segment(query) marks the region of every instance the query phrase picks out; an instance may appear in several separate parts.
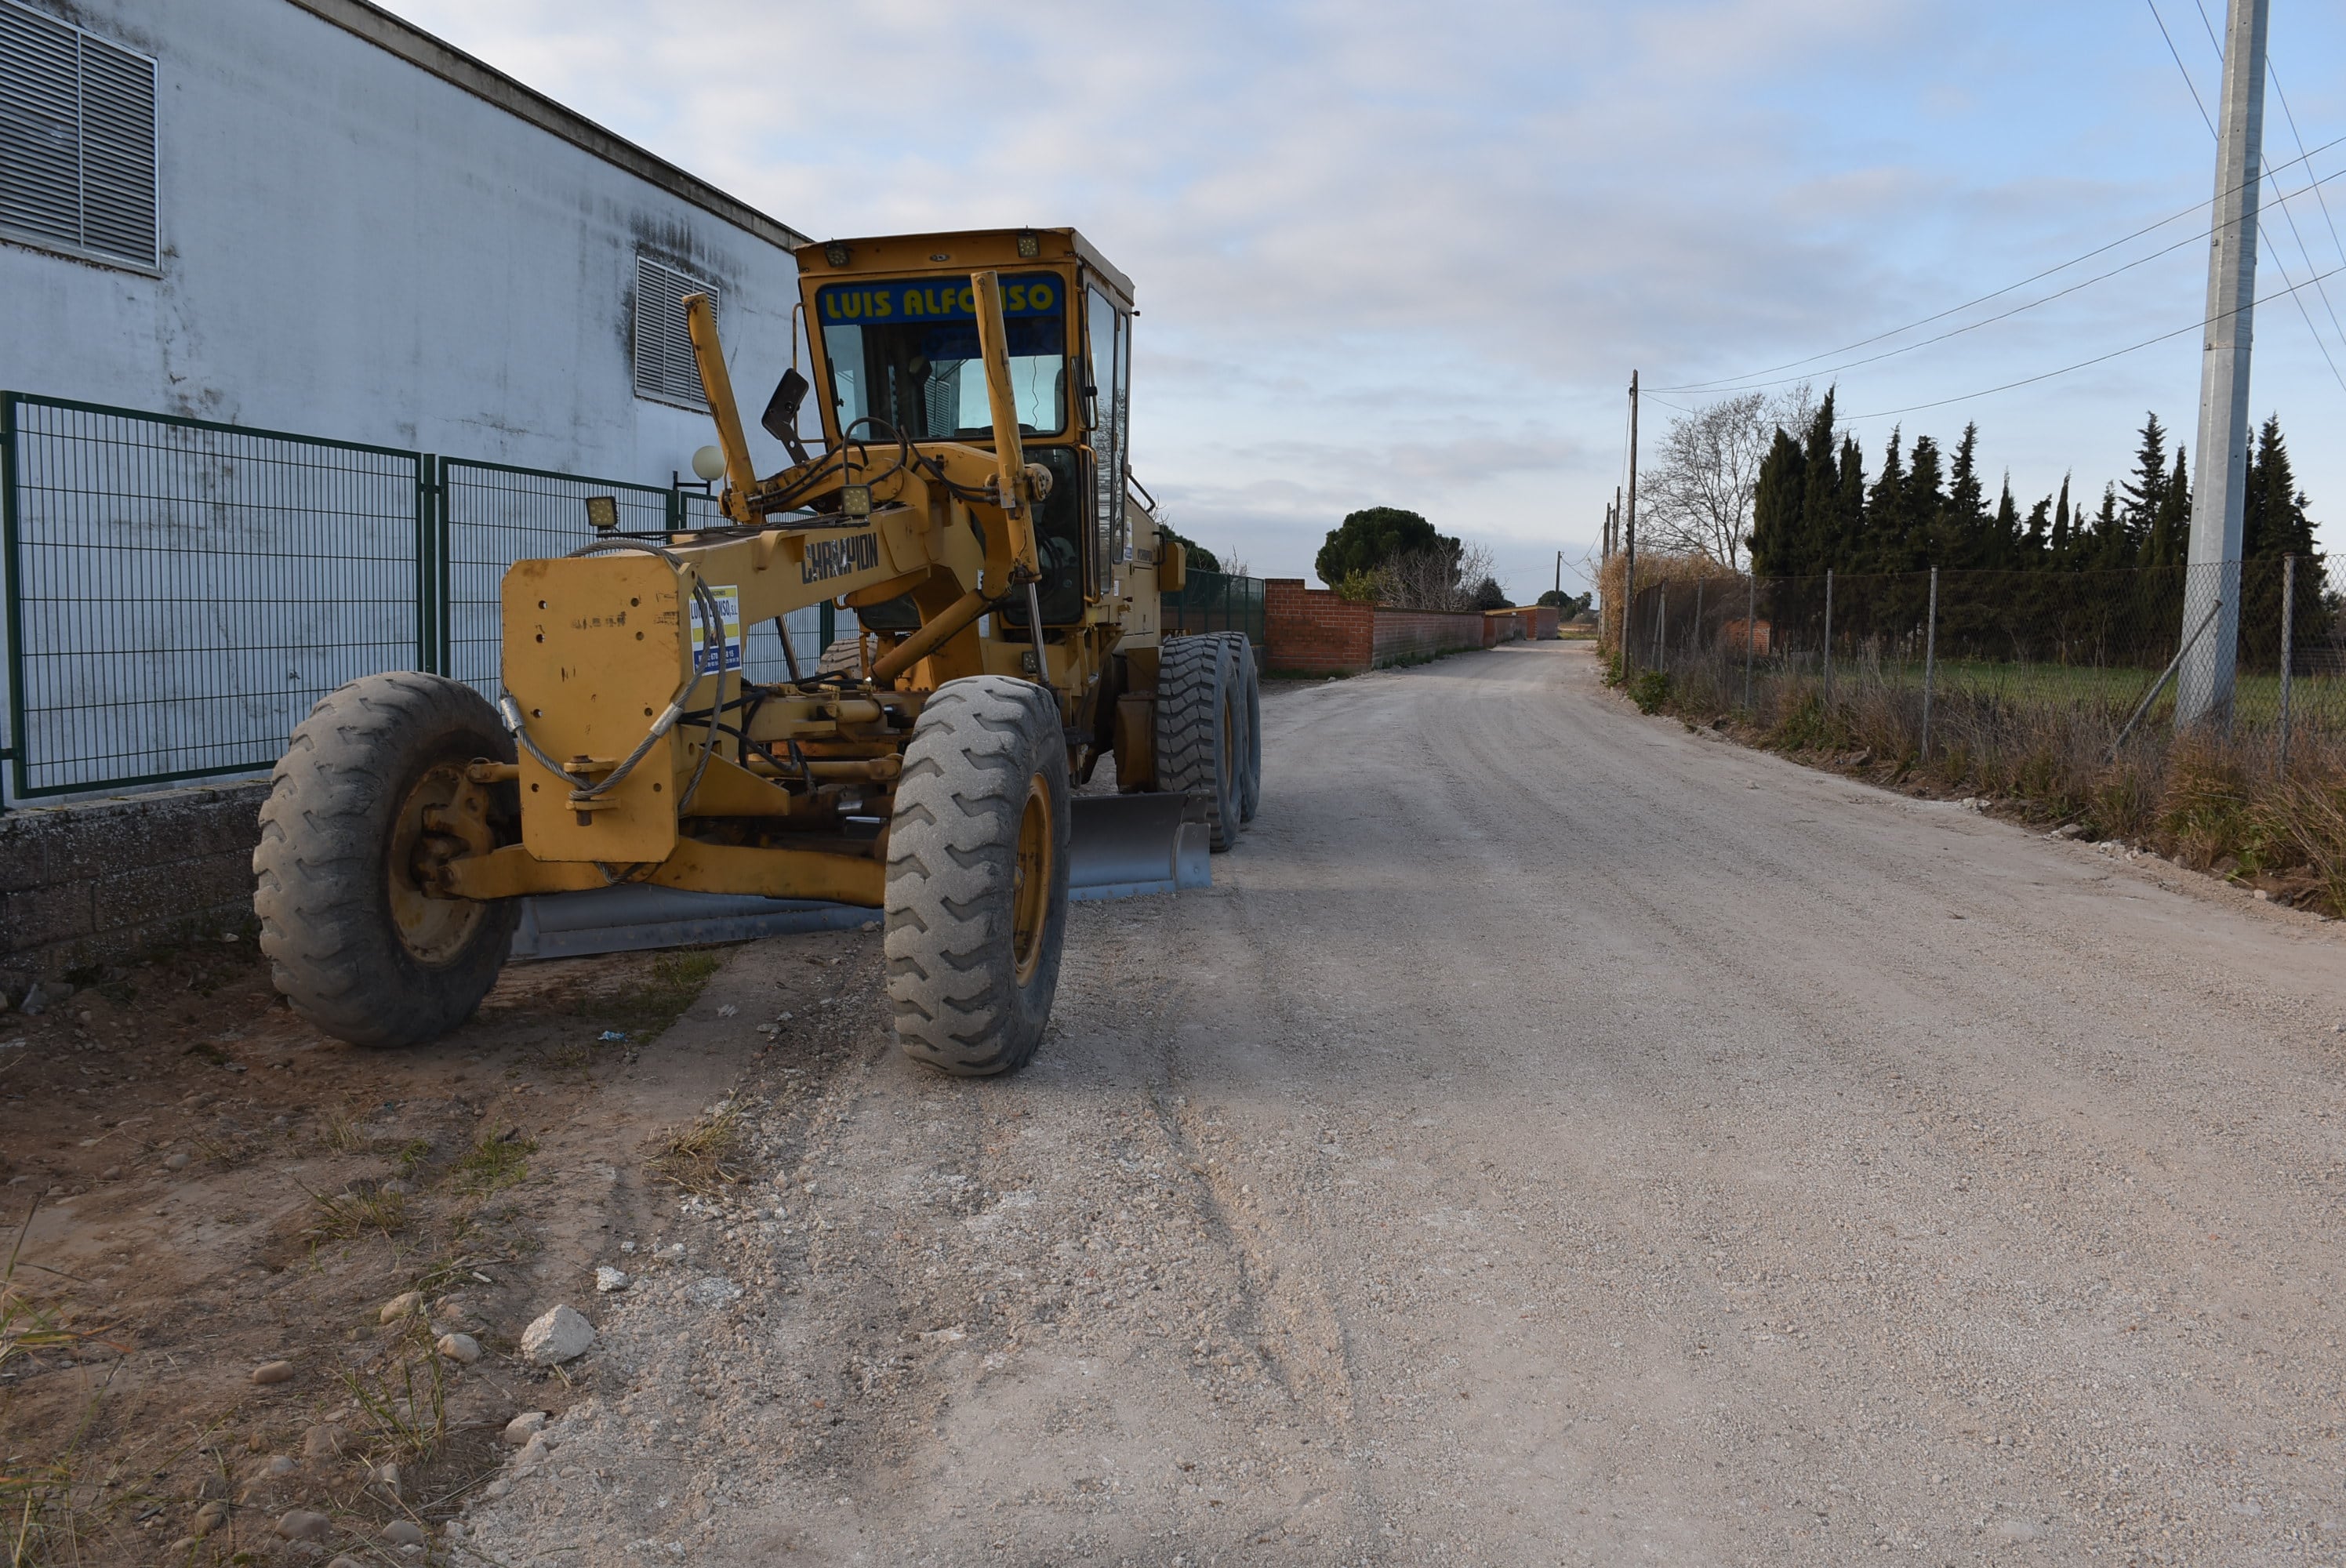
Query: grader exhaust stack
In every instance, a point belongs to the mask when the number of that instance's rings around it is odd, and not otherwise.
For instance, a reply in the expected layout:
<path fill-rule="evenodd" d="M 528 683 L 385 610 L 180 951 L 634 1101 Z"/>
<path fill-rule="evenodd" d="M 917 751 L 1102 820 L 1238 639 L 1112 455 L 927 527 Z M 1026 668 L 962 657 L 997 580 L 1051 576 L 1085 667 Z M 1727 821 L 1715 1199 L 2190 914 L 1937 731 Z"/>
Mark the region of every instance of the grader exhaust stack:
<path fill-rule="evenodd" d="M 321 1028 L 362 1044 L 427 1040 L 467 1018 L 494 979 L 530 900 L 525 949 L 580 952 L 582 927 L 556 941 L 551 911 L 594 903 L 645 931 L 674 934 L 839 905 L 882 911 L 897 1035 L 907 1053 L 951 1073 L 1005 1072 L 1032 1055 L 1051 1005 L 1069 899 L 1202 884 L 1205 850 L 1230 848 L 1260 799 L 1254 654 L 1238 635 L 1161 638 L 1158 606 L 1184 565 L 1126 483 L 1132 286 L 1072 229 L 994 231 L 834 242 L 799 252 L 823 447 L 810 453 L 784 424 L 791 465 L 758 478 L 707 300 L 688 300 L 688 322 L 724 458 L 723 524 L 651 537 L 605 533 L 565 557 L 517 562 L 504 582 L 504 689 L 499 708 L 443 677 L 371 677 L 329 697 L 295 733 L 264 810 L 256 901 L 280 990 Z M 741 665 L 742 628 L 827 600 L 855 612 L 860 636 L 784 682 L 752 681 Z M 1105 762 L 1118 793 L 1076 797 Z M 806 387 L 785 377 L 765 423 Z"/>

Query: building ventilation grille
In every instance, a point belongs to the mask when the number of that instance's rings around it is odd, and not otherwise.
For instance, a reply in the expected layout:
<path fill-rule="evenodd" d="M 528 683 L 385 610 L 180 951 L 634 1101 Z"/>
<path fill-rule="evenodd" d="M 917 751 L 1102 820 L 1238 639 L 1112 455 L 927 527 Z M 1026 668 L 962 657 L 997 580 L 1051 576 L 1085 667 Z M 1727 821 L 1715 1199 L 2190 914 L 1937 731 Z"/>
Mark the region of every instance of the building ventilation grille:
<path fill-rule="evenodd" d="M 0 232 L 70 251 L 151 269 L 157 265 L 157 69 L 153 61 L 7 0 L 0 0 Z"/>
<path fill-rule="evenodd" d="M 717 287 L 647 258 L 638 257 L 635 317 L 635 378 L 638 395 L 703 410 L 707 405 L 688 332 L 683 299 L 689 293 L 707 293 L 714 311 L 720 301 Z"/>

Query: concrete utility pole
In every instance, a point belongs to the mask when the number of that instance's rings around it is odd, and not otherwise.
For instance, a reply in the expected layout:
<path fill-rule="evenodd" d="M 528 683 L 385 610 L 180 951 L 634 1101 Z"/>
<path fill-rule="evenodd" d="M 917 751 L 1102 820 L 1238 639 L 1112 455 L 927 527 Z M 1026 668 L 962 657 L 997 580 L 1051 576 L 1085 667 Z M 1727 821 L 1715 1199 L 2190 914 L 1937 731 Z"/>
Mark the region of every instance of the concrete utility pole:
<path fill-rule="evenodd" d="M 1621 648 L 1625 671 L 1628 667 L 1631 644 L 1629 618 L 1635 603 L 1636 539 L 1635 523 L 1637 473 L 1638 400 L 1638 373 L 1634 369 L 1629 385 L 1629 443 L 1627 499 L 1624 524 L 1625 579 Z"/>
<path fill-rule="evenodd" d="M 2194 626 L 2219 604 L 2210 633 L 2188 649 L 2178 677 L 2178 728 L 2200 723 L 2229 726 L 2235 684 L 2243 535 L 2243 507 L 2249 433 L 2249 400 L 2269 0 L 2229 0 L 2216 172 L 2215 227 L 2211 239 L 2197 455 L 2198 465 L 2192 511 L 2182 627 Z"/>

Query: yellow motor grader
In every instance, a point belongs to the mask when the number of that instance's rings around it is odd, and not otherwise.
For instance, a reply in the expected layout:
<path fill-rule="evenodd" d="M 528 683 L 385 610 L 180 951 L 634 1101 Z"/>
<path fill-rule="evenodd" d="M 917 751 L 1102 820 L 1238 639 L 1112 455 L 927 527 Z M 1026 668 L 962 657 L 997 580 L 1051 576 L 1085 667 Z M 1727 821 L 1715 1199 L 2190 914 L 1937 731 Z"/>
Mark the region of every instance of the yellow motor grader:
<path fill-rule="evenodd" d="M 326 697 L 294 732 L 262 811 L 255 901 L 278 988 L 327 1033 L 359 1044 L 396 1046 L 434 1038 L 471 1015 L 506 960 L 521 898 L 627 885 L 855 904 L 884 911 L 888 993 L 907 1054 L 953 1074 L 1015 1070 L 1035 1051 L 1054 994 L 1071 886 L 1103 892 L 1175 885 L 1184 840 L 1229 847 L 1260 792 L 1256 672 L 1249 642 L 1235 633 L 1160 639 L 1160 594 L 1181 586 L 1185 563 L 1127 481 L 1131 283 L 1072 229 L 1015 229 L 831 241 L 798 251 L 811 375 L 787 371 L 760 420 L 792 458 L 779 473 L 755 473 L 709 301 L 688 298 L 688 322 L 722 460 L 721 526 L 656 535 L 621 534 L 615 505 L 589 501 L 578 550 L 514 565 L 503 579 L 503 690 L 499 704 L 447 677 L 407 671 L 364 677 Z M 857 636 L 773 684 L 745 678 L 742 628 L 827 600 L 854 612 Z M 799 431 L 802 400 L 818 387 L 821 450 L 810 452 Z M 1110 757 L 1119 793 L 1074 796 Z"/>

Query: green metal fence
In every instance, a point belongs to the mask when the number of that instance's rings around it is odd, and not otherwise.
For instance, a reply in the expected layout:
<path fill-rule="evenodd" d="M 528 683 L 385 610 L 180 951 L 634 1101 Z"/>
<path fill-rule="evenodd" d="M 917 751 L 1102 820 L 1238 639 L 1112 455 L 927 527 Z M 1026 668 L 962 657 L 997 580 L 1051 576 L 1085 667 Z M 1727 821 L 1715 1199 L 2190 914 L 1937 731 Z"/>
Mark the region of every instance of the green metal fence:
<path fill-rule="evenodd" d="M 5 574 L 7 798 L 31 799 L 259 771 L 273 765 L 288 735 L 320 697 L 350 679 L 389 669 L 417 668 L 452 675 L 495 697 L 499 645 L 498 584 L 505 568 L 523 556 L 565 554 L 591 537 L 583 504 L 589 494 L 617 498 L 624 528 L 653 533 L 715 520 L 715 503 L 705 494 L 0 392 L 0 571 Z M 746 627 L 745 666 L 752 678 L 775 678 L 786 667 L 776 626 Z M 790 644 L 809 667 L 820 655 L 830 618 L 813 607 L 790 617 Z"/>
<path fill-rule="evenodd" d="M 1162 596 L 1162 632 L 1168 636 L 1237 630 L 1245 633 L 1259 651 L 1265 644 L 1264 580 L 1218 572 L 1190 570 L 1181 591 Z"/>
<path fill-rule="evenodd" d="M 289 732 L 320 696 L 358 675 L 431 662 L 428 462 L 421 453 L 15 393 L 0 393 L 0 556 L 5 562 L 10 792 L 20 799 L 236 773 L 270 765 Z"/>

